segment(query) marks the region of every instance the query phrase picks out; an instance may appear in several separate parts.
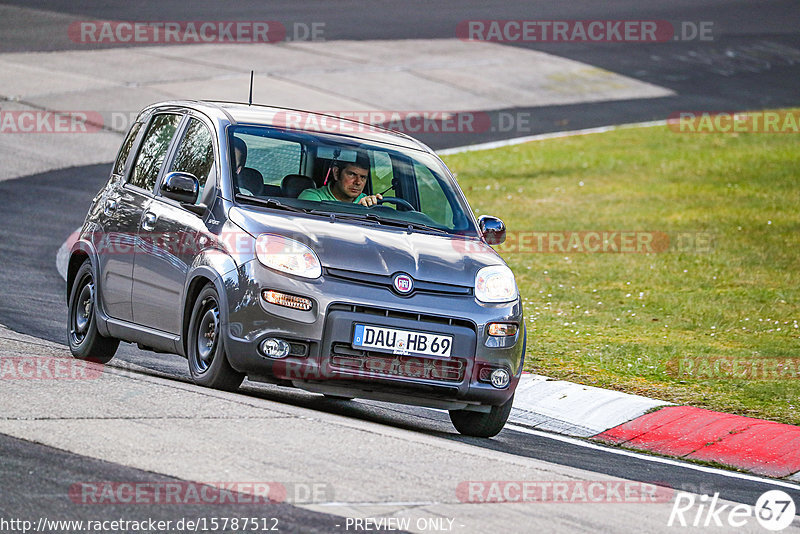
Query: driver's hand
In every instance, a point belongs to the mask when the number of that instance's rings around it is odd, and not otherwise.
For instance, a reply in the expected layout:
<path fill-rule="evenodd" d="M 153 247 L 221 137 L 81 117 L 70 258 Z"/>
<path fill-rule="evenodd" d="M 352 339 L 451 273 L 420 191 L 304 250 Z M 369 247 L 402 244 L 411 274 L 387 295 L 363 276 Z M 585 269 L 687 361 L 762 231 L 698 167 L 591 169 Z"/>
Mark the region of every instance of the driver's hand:
<path fill-rule="evenodd" d="M 361 199 L 358 203 L 361 205 L 368 207 L 378 205 L 378 200 L 381 200 L 383 198 L 381 194 L 377 194 L 375 195 L 368 195 Z"/>

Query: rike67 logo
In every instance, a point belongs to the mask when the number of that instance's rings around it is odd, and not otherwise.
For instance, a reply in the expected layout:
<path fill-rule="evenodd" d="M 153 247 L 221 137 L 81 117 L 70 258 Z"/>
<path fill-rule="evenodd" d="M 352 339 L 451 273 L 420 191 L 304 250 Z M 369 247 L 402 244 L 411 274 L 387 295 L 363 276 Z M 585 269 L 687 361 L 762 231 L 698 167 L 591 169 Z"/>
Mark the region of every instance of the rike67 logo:
<path fill-rule="evenodd" d="M 712 496 L 704 495 L 698 496 L 691 493 L 681 492 L 677 493 L 667 525 L 671 527 L 705 527 L 740 528 L 750 525 L 753 517 L 766 530 L 776 532 L 786 529 L 794 521 L 796 510 L 795 502 L 786 492 L 779 490 L 770 490 L 761 495 L 753 506 L 745 504 L 720 504 L 718 492 Z"/>

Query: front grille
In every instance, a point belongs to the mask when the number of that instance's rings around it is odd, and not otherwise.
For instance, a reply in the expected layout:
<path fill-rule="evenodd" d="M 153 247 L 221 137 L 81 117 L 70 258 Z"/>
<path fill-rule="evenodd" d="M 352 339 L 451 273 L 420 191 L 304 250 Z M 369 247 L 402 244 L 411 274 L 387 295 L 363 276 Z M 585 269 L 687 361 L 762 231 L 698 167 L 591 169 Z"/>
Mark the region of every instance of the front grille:
<path fill-rule="evenodd" d="M 381 287 L 391 291 L 393 286 L 393 275 L 382 275 L 332 268 L 326 268 L 326 275 L 338 279 L 344 280 L 350 283 Z M 456 296 L 471 296 L 473 291 L 471 286 L 465 286 L 435 282 L 430 282 L 414 279 L 414 289 L 409 294 L 403 296 L 410 296 L 416 293 L 423 293 Z"/>
<path fill-rule="evenodd" d="M 342 311 L 382 317 L 402 319 L 407 319 L 419 322 L 441 324 L 451 326 L 458 326 L 467 328 L 475 332 L 476 328 L 474 323 L 464 319 L 401 311 L 356 305 L 342 304 L 337 304 L 329 305 L 329 312 L 338 311 Z"/>
<path fill-rule="evenodd" d="M 444 360 L 412 356 L 395 355 L 371 351 L 358 350 L 341 343 L 335 343 L 331 350 L 330 363 L 332 367 L 344 370 L 353 370 L 374 375 L 433 380 L 448 382 L 459 382 L 463 380 L 466 366 L 466 361 L 459 359 Z"/>

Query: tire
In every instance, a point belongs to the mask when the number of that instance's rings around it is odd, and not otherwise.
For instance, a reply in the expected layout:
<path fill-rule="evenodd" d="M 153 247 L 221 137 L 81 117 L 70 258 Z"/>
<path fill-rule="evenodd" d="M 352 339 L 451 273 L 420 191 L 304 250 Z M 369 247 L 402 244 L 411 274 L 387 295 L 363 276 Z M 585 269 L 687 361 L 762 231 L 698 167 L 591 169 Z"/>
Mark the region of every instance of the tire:
<path fill-rule="evenodd" d="M 87 259 L 80 267 L 75 277 L 68 301 L 68 321 L 67 326 L 68 342 L 71 353 L 75 358 L 102 364 L 109 362 L 113 357 L 119 345 L 119 340 L 114 338 L 101 336 L 97 329 L 96 304 L 96 287 L 91 262 Z"/>
<path fill-rule="evenodd" d="M 216 389 L 231 391 L 236 391 L 244 379 L 245 375 L 234 370 L 230 365 L 225 352 L 224 337 L 221 332 L 221 323 L 219 299 L 218 294 L 214 286 L 210 284 L 203 288 L 195 301 L 190 318 L 187 343 L 187 355 L 191 377 L 195 384 Z"/>
<path fill-rule="evenodd" d="M 487 438 L 497 435 L 503 428 L 510 414 L 513 402 L 513 395 L 505 404 L 498 406 L 492 406 L 491 411 L 487 413 L 464 410 L 452 410 L 449 412 L 451 421 L 453 425 L 461 434 L 469 436 Z"/>

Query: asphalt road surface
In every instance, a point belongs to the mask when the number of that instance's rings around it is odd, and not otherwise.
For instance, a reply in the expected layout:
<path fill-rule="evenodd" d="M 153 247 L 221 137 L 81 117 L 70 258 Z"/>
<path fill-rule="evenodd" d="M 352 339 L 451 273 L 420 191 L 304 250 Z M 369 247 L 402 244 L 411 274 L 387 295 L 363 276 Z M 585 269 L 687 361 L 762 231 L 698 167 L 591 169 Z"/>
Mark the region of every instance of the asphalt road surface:
<path fill-rule="evenodd" d="M 11 258 L 0 272 L 0 287 L 4 288 L 0 322 L 17 331 L 28 333 L 46 340 L 63 343 L 66 312 L 63 281 L 56 271 L 54 259 L 58 248 L 70 231 L 80 225 L 89 200 L 105 181 L 109 165 L 96 165 L 63 170 L 0 183 L 0 221 L 5 235 L 0 247 L 3 258 Z M 722 499 L 751 503 L 772 486 L 767 482 L 729 477 L 722 473 L 710 473 L 672 463 L 656 463 L 646 457 L 622 455 L 611 449 L 587 448 L 577 441 L 561 441 L 540 433 L 527 433 L 524 429 L 508 428 L 491 441 L 464 437 L 454 432 L 445 412 L 366 401 L 340 402 L 292 389 L 246 383 L 240 395 L 270 400 L 316 411 L 346 416 L 354 419 L 384 424 L 525 458 L 532 458 L 616 477 L 647 482 L 657 481 L 671 488 L 711 494 L 718 491 Z M 53 458 L 68 455 L 40 446 L 29 449 L 7 437 L 0 445 L 8 461 L 0 472 L 0 487 L 7 488 L 20 484 L 21 473 L 47 474 L 24 477 L 24 491 L 9 501 L 4 498 L 0 508 L 10 511 L 30 508 L 28 497 L 59 494 L 60 498 L 38 499 L 35 508 L 56 517 L 64 509 L 63 492 L 65 481 L 76 481 L 76 474 L 68 470 L 62 473 L 63 462 Z M 123 343 L 114 362 L 129 362 L 145 368 L 145 374 L 168 378 L 177 384 L 188 381 L 187 362 L 178 356 L 143 351 Z M 130 480 L 134 473 L 129 467 L 72 458 L 65 465 L 78 464 L 89 474 L 98 466 L 93 479 Z M 314 514 L 285 505 L 280 515 L 290 523 L 331 526 L 342 520 Z M 143 511 L 142 517 L 169 517 L 169 509 L 156 507 Z M 78 518 L 92 514 L 71 511 L 67 518 Z M 785 489 L 800 503 L 800 490 Z"/>
<path fill-rule="evenodd" d="M 321 1 L 308 2 L 282 1 L 265 3 L 253 1 L 226 2 L 224 9 L 214 0 L 186 3 L 178 1 L 117 3 L 44 0 L 6 2 L 27 10 L 10 12 L 0 20 L 0 52 L 75 50 L 136 45 L 117 43 L 110 45 L 75 42 L 66 37 L 63 27 L 64 22 L 94 20 L 165 21 L 210 20 L 275 20 L 291 30 L 295 24 L 308 25 L 322 23 L 324 40 L 421 39 L 450 39 L 458 37 L 458 23 L 469 20 L 667 20 L 675 29 L 677 40 L 653 43 L 509 42 L 504 44 L 537 50 L 578 61 L 675 91 L 673 97 L 494 110 L 489 113 L 493 124 L 499 124 L 499 113 L 523 114 L 530 119 L 525 135 L 642 121 L 661 120 L 678 111 L 733 111 L 786 107 L 800 103 L 800 5 L 794 0 L 751 1 L 685 0 L 668 2 L 623 0 L 608 2 L 583 1 L 562 3 L 524 1 L 429 1 L 391 2 Z M 425 132 L 417 137 L 436 149 L 520 136 L 518 129 L 497 129 L 460 135 Z M 29 9 L 48 10 L 44 15 Z"/>
<path fill-rule="evenodd" d="M 0 5 L 46 10 L 41 12 L 19 11 L 20 18 L 1 18 L 2 52 L 86 49 L 83 45 L 56 36 L 51 25 L 62 19 L 169 20 L 276 20 L 285 24 L 325 22 L 325 39 L 359 39 L 453 38 L 458 22 L 468 19 L 532 19 L 547 20 L 664 19 L 675 23 L 713 21 L 713 40 L 644 44 L 510 43 L 574 59 L 676 91 L 675 97 L 508 110 L 531 113 L 536 119 L 533 133 L 665 118 L 675 110 L 735 110 L 800 105 L 800 8 L 796 1 L 748 2 L 737 1 L 609 2 L 578 1 L 560 5 L 541 2 L 370 2 L 366 8 L 361 2 L 271 2 L 194 2 L 112 3 L 27 0 Z M 66 309 L 63 281 L 55 270 L 55 253 L 68 234 L 81 224 L 90 200 L 108 176 L 109 164 L 65 169 L 0 183 L 0 302 L 0 322 L 14 330 L 63 344 Z M 469 439 L 455 434 L 444 412 L 370 402 L 339 402 L 293 390 L 247 383 L 240 395 L 407 430 L 480 449 L 633 480 L 658 481 L 675 489 L 720 494 L 722 499 L 751 503 L 772 485 L 768 482 L 699 470 L 692 466 L 653 461 L 643 456 L 629 455 L 510 427 L 492 440 Z M 156 475 L 0 435 L 3 462 L 0 468 L 0 512 L 5 516 L 30 514 L 80 518 L 91 514 L 64 501 L 62 492 L 73 480 L 153 480 Z M 123 344 L 116 360 L 138 364 L 150 375 L 166 377 L 177 385 L 187 380 L 186 361 L 176 356 L 154 354 Z M 342 518 L 281 504 L 274 512 L 285 520 L 285 531 L 330 531 Z M 452 146 L 462 141 L 429 134 L 420 137 L 434 147 Z M 175 512 L 155 506 L 135 511 L 142 516 L 172 518 Z M 511 136 L 502 132 L 488 132 L 469 138 L 470 144 Z M 800 504 L 800 490 L 784 489 Z M 204 510 L 184 509 L 182 515 L 202 514 Z M 583 528 L 596 531 L 603 526 L 588 522 Z M 234 507 L 223 511 L 230 514 L 244 512 Z M 109 518 L 120 510 L 104 509 Z"/>

